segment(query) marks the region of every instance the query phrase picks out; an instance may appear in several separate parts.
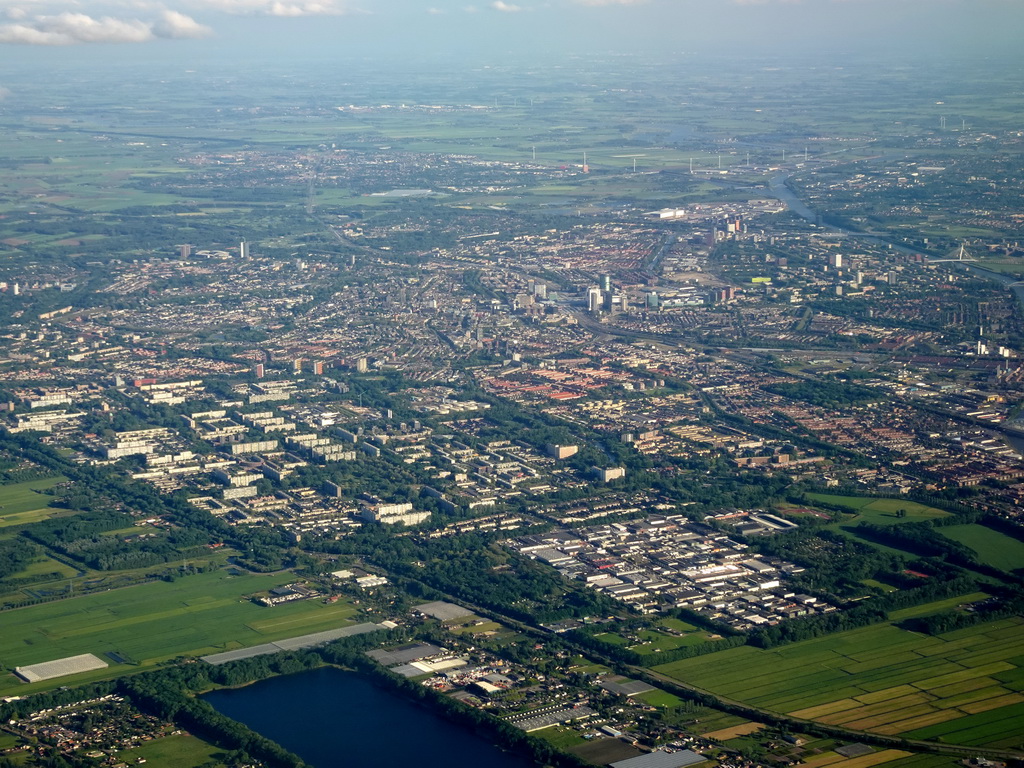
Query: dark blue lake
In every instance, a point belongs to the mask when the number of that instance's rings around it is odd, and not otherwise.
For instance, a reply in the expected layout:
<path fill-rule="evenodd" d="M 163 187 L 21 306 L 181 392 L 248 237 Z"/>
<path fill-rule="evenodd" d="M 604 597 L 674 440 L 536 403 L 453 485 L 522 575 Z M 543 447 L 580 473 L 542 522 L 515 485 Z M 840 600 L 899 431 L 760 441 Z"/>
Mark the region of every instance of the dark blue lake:
<path fill-rule="evenodd" d="M 400 765 L 414 765 L 418 768 L 448 768 L 461 765 L 494 768 L 536 768 L 532 761 L 502 751 L 470 730 L 439 717 L 427 708 L 416 705 L 393 693 L 377 687 L 358 675 L 333 668 L 324 668 L 273 678 L 240 689 L 215 691 L 203 696 L 215 709 L 273 740 L 317 768 L 389 768 Z"/>

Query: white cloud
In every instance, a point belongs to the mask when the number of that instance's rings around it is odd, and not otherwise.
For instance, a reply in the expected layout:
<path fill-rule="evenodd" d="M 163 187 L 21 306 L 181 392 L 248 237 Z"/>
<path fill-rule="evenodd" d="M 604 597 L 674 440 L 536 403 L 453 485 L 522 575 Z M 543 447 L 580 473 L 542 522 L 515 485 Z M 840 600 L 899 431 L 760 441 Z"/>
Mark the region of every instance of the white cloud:
<path fill-rule="evenodd" d="M 441 9 L 434 7 L 432 7 L 427 9 L 426 13 L 429 15 L 442 15 L 446 12 Z"/>
<path fill-rule="evenodd" d="M 502 0 L 494 0 L 490 6 L 495 10 L 507 13 L 519 12 L 524 9 L 520 6 L 507 3 Z"/>
<path fill-rule="evenodd" d="M 273 2 L 267 10 L 268 14 L 274 16 L 284 16 L 288 17 L 318 15 L 339 15 L 342 11 L 335 7 L 331 3 L 309 2 L 292 3 L 280 2 Z"/>
<path fill-rule="evenodd" d="M 140 20 L 132 19 L 126 20 L 109 17 L 94 18 L 85 14 L 65 12 L 54 16 L 38 16 L 24 23 L 0 25 L 0 42 L 35 45 L 68 45 L 76 43 L 93 43 L 102 42 L 111 43 L 142 42 L 153 37 L 150 26 Z"/>
<path fill-rule="evenodd" d="M 281 17 L 318 16 L 357 14 L 364 14 L 368 12 L 340 5 L 332 0 L 202 0 L 201 7 L 238 15 L 263 15 Z"/>
<path fill-rule="evenodd" d="M 84 43 L 136 43 L 149 41 L 158 37 L 176 39 L 200 37 L 210 33 L 209 29 L 183 14 L 165 10 L 158 20 L 149 22 L 138 19 L 125 19 L 106 16 L 97 18 L 81 13 L 66 12 L 55 15 L 40 15 L 24 19 L 19 23 L 0 25 L 0 43 L 29 45 L 60 46 Z"/>
<path fill-rule="evenodd" d="M 575 4 L 591 7 L 622 6 L 646 4 L 649 0 L 574 0 Z"/>
<path fill-rule="evenodd" d="M 210 28 L 197 22 L 189 16 L 173 10 L 165 10 L 159 20 L 152 25 L 153 34 L 160 38 L 173 39 L 194 39 L 208 36 L 213 33 Z"/>

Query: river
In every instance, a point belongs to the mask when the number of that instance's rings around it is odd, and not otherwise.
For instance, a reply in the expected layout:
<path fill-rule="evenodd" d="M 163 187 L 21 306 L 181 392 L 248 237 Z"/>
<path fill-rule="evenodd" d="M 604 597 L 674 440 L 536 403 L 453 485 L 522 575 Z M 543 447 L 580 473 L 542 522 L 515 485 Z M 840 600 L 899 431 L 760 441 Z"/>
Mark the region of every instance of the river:
<path fill-rule="evenodd" d="M 819 215 L 811 209 L 793 193 L 786 183 L 791 174 L 781 174 L 771 178 L 769 182 L 769 189 L 773 195 L 799 216 L 813 223 L 818 223 Z"/>
<path fill-rule="evenodd" d="M 770 178 L 769 187 L 771 193 L 797 215 L 813 223 L 817 223 L 820 219 L 819 214 L 807 206 L 789 187 L 786 183 L 792 174 L 781 174 Z M 1023 308 L 1024 306 L 1024 284 L 1016 278 L 964 262 L 955 262 L 956 266 L 978 276 L 998 282 L 1014 293 Z M 845 235 L 864 239 L 885 245 L 905 253 L 913 254 L 917 252 L 898 244 L 892 243 L 878 236 L 854 231 L 830 225 L 829 230 Z M 1004 440 L 1019 452 L 1024 453 L 1024 438 L 1017 434 L 1000 430 Z"/>
<path fill-rule="evenodd" d="M 818 223 L 821 219 L 820 214 L 807 206 L 789 187 L 786 183 L 792 174 L 785 173 L 772 177 L 769 181 L 769 188 L 772 194 L 791 210 L 802 218 L 813 223 Z M 979 276 L 994 280 L 1010 288 L 1024 307 L 1024 285 L 1010 285 L 1019 281 L 1015 278 L 964 262 L 958 262 L 958 265 Z M 839 234 L 878 243 L 908 254 L 920 253 L 897 243 L 892 243 L 877 235 L 865 233 L 830 225 L 826 228 Z"/>
<path fill-rule="evenodd" d="M 1018 278 L 992 271 L 986 268 L 963 262 L 959 262 L 960 266 L 970 272 L 981 277 L 993 280 L 1007 286 L 1016 295 L 1023 307 L 1024 305 L 1024 286 Z"/>
<path fill-rule="evenodd" d="M 214 691 L 203 696 L 217 711 L 242 723 L 291 751 L 316 768 L 387 768 L 398 765 L 414 765 L 418 768 L 450 768 L 454 765 L 479 765 L 491 768 L 535 768 L 534 762 L 503 751 L 474 732 L 444 719 L 433 712 L 384 689 L 353 673 L 328 667 L 268 679 L 243 688 Z"/>

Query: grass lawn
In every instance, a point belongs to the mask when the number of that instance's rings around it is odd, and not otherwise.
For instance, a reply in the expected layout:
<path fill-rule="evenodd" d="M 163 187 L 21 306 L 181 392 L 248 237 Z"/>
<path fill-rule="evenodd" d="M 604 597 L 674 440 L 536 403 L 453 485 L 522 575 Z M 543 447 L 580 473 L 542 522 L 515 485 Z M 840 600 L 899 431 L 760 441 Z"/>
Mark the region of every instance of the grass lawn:
<path fill-rule="evenodd" d="M 870 626 L 768 650 L 746 646 L 655 667 L 656 671 L 721 695 L 806 719 L 884 734 L 920 733 L 925 729 L 937 729 L 950 743 L 971 744 L 1024 742 L 1024 734 L 1012 725 L 1024 703 L 1020 682 L 1024 680 L 1024 618 L 1018 617 L 983 624 L 934 637 L 902 630 L 895 623 L 910 616 L 932 613 L 984 597 L 982 592 L 895 612 L 888 623 Z"/>
<path fill-rule="evenodd" d="M 897 588 L 893 586 L 874 579 L 864 579 L 859 583 L 879 589 L 887 593 L 897 591 Z"/>
<path fill-rule="evenodd" d="M 946 511 L 907 500 L 897 499 L 884 499 L 815 493 L 806 495 L 811 506 L 815 501 L 845 507 L 848 511 L 844 513 L 828 512 L 835 518 L 826 528 L 846 537 L 887 553 L 907 556 L 908 551 L 874 541 L 858 534 L 857 525 L 862 522 L 878 525 L 892 525 L 926 520 L 950 516 Z M 903 517 L 899 516 L 900 510 L 904 512 Z"/>
<path fill-rule="evenodd" d="M 611 645 L 623 646 L 642 655 L 651 655 L 689 646 L 698 645 L 711 641 L 712 634 L 694 625 L 675 618 L 665 618 L 657 621 L 653 627 L 626 633 L 628 637 L 618 633 L 609 632 L 596 635 L 600 640 Z"/>
<path fill-rule="evenodd" d="M 256 605 L 244 597 L 289 582 L 289 575 L 231 575 L 225 570 L 185 577 L 173 583 L 155 582 L 8 611 L 3 614 L 4 630 L 0 635 L 0 663 L 9 668 L 90 652 L 108 661 L 104 654 L 112 650 L 145 666 L 186 654 L 197 655 L 248 646 L 348 625 L 357 609 L 346 603 L 326 605 L 318 601 L 298 601 L 269 608 Z M 26 686 L 11 676 L 0 678 L 0 692 L 25 692 L 80 681 L 76 676 Z M 111 669 L 87 674 L 94 679 L 135 669 L 111 664 Z"/>
<path fill-rule="evenodd" d="M 219 761 L 217 757 L 223 750 L 196 737 L 189 734 L 182 733 L 163 737 L 120 752 L 117 756 L 121 761 L 131 764 L 139 763 L 141 758 L 150 768 L 179 768 L 183 766 L 196 766 L 212 761 Z"/>
<path fill-rule="evenodd" d="M 965 545 L 974 551 L 981 562 L 1009 572 L 1024 568 L 1024 542 L 980 524 L 970 524 L 943 527 L 936 530 L 944 536 Z"/>
<path fill-rule="evenodd" d="M 598 664 L 587 664 L 572 667 L 573 670 L 582 674 L 595 675 L 606 674 L 612 671 L 610 668 L 606 666 Z"/>
<path fill-rule="evenodd" d="M 58 514 L 62 511 L 49 506 L 54 497 L 36 492 L 50 488 L 67 479 L 61 476 L 8 485 L 0 486 L 0 527 L 24 524 L 38 521 Z"/>
<path fill-rule="evenodd" d="M 70 578 L 76 576 L 78 570 L 49 557 L 43 557 L 31 563 L 24 570 L 12 575 L 16 578 L 25 578 L 36 577 L 46 575 L 54 572 L 59 573 L 65 578 Z"/>
<path fill-rule="evenodd" d="M 676 618 L 667 617 L 659 620 L 658 624 L 668 629 L 680 632 L 689 632 L 700 631 L 697 626 Z"/>
<path fill-rule="evenodd" d="M 502 629 L 502 625 L 496 622 L 485 622 L 487 623 L 474 625 L 465 625 L 449 628 L 450 633 L 459 635 L 468 634 L 474 635 L 489 632 L 497 632 Z"/>
<path fill-rule="evenodd" d="M 638 633 L 643 642 L 630 646 L 631 650 L 643 655 L 649 655 L 674 650 L 681 647 L 699 645 L 710 641 L 711 633 L 700 630 L 680 636 L 671 635 L 652 630 L 643 630 Z"/>
<path fill-rule="evenodd" d="M 884 499 L 811 493 L 807 495 L 808 499 L 847 508 L 855 516 L 839 521 L 845 524 L 867 522 L 878 525 L 885 525 L 919 521 L 950 516 L 946 511 L 907 500 L 899 499 Z M 904 517 L 898 516 L 899 510 L 906 512 Z"/>
<path fill-rule="evenodd" d="M 567 726 L 555 726 L 538 731 L 533 734 L 538 736 L 559 749 L 567 749 L 582 744 L 586 742 L 579 731 Z"/>
<path fill-rule="evenodd" d="M 15 747 L 19 744 L 20 738 L 12 733 L 0 732 L 0 751 Z"/>

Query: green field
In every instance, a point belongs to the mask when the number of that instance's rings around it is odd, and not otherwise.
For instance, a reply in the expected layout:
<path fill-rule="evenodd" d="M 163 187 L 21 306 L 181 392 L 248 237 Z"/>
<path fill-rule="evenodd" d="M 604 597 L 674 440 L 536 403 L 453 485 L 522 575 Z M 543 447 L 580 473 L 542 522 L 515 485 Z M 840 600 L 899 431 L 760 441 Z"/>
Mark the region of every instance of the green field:
<path fill-rule="evenodd" d="M 907 500 L 897 499 L 884 499 L 814 493 L 810 493 L 806 496 L 812 503 L 816 501 L 847 508 L 853 516 L 845 518 L 840 522 L 847 523 L 867 522 L 878 525 L 885 525 L 910 522 L 914 522 L 950 516 L 946 511 Z M 902 517 L 898 516 L 899 510 L 903 510 L 906 514 Z"/>
<path fill-rule="evenodd" d="M 678 648 L 703 644 L 714 639 L 711 633 L 696 626 L 675 618 L 661 618 L 651 627 L 623 633 L 608 632 L 597 635 L 600 640 L 609 644 L 626 647 L 642 655 L 649 655 L 674 650 Z"/>
<path fill-rule="evenodd" d="M 873 587 L 887 593 L 897 591 L 897 588 L 893 586 L 874 579 L 862 579 L 861 583 L 867 586 Z"/>
<path fill-rule="evenodd" d="M 9 668 L 90 652 L 108 661 L 104 654 L 111 650 L 140 664 L 149 665 L 181 655 L 195 655 L 248 646 L 350 624 L 356 609 L 345 603 L 326 605 L 316 600 L 287 603 L 270 608 L 259 606 L 244 597 L 288 582 L 288 575 L 231 575 L 225 570 L 185 577 L 173 583 L 157 582 L 3 612 L 3 631 L 0 635 L 0 663 Z M 24 686 L 11 675 L 0 679 L 0 692 L 32 690 L 54 686 L 53 681 Z M 111 664 L 111 669 L 60 680 L 58 684 L 102 677 L 135 668 Z"/>
<path fill-rule="evenodd" d="M 0 486 L 0 527 L 30 523 L 50 517 L 62 511 L 49 506 L 54 497 L 37 492 L 54 487 L 59 483 L 67 480 L 63 477 L 54 477 L 8 485 Z"/>
<path fill-rule="evenodd" d="M 117 756 L 123 762 L 134 764 L 144 761 L 151 768 L 180 768 L 184 766 L 198 766 L 212 761 L 219 764 L 218 755 L 222 754 L 223 750 L 196 737 L 189 734 L 182 733 L 163 737 L 120 752 Z"/>
<path fill-rule="evenodd" d="M 487 622 L 483 624 L 454 626 L 449 628 L 450 633 L 458 635 L 463 634 L 475 635 L 490 632 L 497 632 L 502 629 L 502 626 L 496 622 Z"/>
<path fill-rule="evenodd" d="M 655 690 L 636 695 L 631 698 L 633 698 L 660 709 L 665 708 L 677 707 L 682 704 L 682 700 L 673 694 L 659 690 Z"/>
<path fill-rule="evenodd" d="M 815 501 L 843 507 L 848 511 L 844 513 L 829 512 L 835 519 L 825 527 L 834 532 L 890 554 L 906 556 L 912 552 L 877 542 L 860 534 L 857 526 L 861 523 L 868 523 L 876 525 L 892 525 L 922 521 L 950 516 L 946 511 L 907 500 L 834 495 L 833 494 L 807 494 L 808 504 L 813 505 Z"/>
<path fill-rule="evenodd" d="M 536 735 L 557 748 L 562 749 L 568 749 L 586 742 L 581 733 L 577 730 L 569 726 L 556 726 L 537 731 Z"/>
<path fill-rule="evenodd" d="M 1024 700 L 1024 618 L 1020 617 L 984 624 L 934 637 L 902 630 L 894 624 L 910 615 L 932 613 L 984 597 L 979 593 L 895 613 L 890 623 L 866 627 L 765 651 L 747 646 L 656 667 L 656 671 L 723 696 L 798 717 L 884 734 L 920 733 L 922 729 L 941 727 L 942 738 L 956 743 L 1024 747 L 1024 731 L 1018 728 Z"/>
<path fill-rule="evenodd" d="M 0 732 L 0 751 L 6 750 L 17 746 L 20 742 L 20 738 L 13 733 Z"/>
<path fill-rule="evenodd" d="M 970 524 L 941 527 L 937 530 L 944 536 L 965 545 L 974 551 L 981 562 L 1009 572 L 1024 568 L 1024 542 L 979 524 Z"/>
<path fill-rule="evenodd" d="M 73 578 L 79 571 L 50 557 L 43 557 L 31 563 L 23 570 L 13 575 L 16 578 L 33 578 L 53 573 L 58 573 L 65 578 Z"/>

